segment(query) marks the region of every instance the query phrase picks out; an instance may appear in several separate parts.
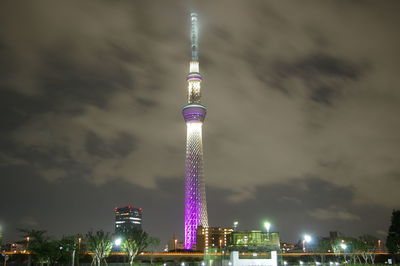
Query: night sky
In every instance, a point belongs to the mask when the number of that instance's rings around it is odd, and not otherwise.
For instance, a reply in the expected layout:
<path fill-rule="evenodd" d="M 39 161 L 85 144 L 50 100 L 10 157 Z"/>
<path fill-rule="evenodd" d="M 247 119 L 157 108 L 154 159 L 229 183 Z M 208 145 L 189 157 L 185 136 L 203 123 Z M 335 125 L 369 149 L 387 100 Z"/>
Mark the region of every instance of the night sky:
<path fill-rule="evenodd" d="M 400 52 L 399 18 L 400 5 L 397 1 L 125 1 L 0 1 L 0 221 L 7 241 L 18 239 L 16 228 L 44 229 L 54 236 L 87 232 L 92 229 L 114 230 L 114 207 L 130 205 L 144 208 L 143 228 L 164 242 L 173 235 L 183 237 L 183 182 L 186 129 L 180 110 L 186 102 L 186 78 L 190 55 L 190 11 L 197 11 L 200 21 L 200 70 L 204 77 L 202 102 L 208 109 L 203 134 L 209 222 L 211 226 L 231 226 L 234 219 L 239 219 L 239 229 L 259 229 L 263 219 L 269 219 L 284 241 L 296 241 L 305 233 L 325 236 L 332 229 L 353 237 L 367 232 L 385 240 L 392 208 L 400 208 L 400 90 L 399 86 Z"/>

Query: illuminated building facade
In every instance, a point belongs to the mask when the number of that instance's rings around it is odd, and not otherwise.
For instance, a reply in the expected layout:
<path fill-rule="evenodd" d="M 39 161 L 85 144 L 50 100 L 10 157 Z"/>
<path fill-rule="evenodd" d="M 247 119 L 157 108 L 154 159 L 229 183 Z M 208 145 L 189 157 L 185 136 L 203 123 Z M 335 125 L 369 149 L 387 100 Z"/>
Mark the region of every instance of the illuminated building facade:
<path fill-rule="evenodd" d="M 278 251 L 280 248 L 280 238 L 278 232 L 268 232 L 256 230 L 252 230 L 250 231 L 235 231 L 228 235 L 227 240 L 227 245 L 229 250 L 246 251 Z"/>
<path fill-rule="evenodd" d="M 133 228 L 137 229 L 141 229 L 142 221 L 142 209 L 140 208 L 135 208 L 131 206 L 127 206 L 125 207 L 115 208 L 115 233 L 118 234 L 123 234 Z"/>
<path fill-rule="evenodd" d="M 197 229 L 197 240 L 196 249 L 199 251 L 204 252 L 208 252 L 209 248 L 213 248 L 216 249 L 223 248 L 227 246 L 227 239 L 228 235 L 232 233 L 233 229 L 232 228 L 212 227 L 207 227 L 199 226 Z"/>
<path fill-rule="evenodd" d="M 295 244 L 289 243 L 287 243 L 281 242 L 280 247 L 281 247 L 281 251 L 282 253 L 291 252 L 291 251 L 296 249 L 297 248 Z"/>
<path fill-rule="evenodd" d="M 188 104 L 182 108 L 182 114 L 187 126 L 186 158 L 185 173 L 185 191 L 184 214 L 184 229 L 185 237 L 184 241 L 185 249 L 193 249 L 196 244 L 196 234 L 198 226 L 208 227 L 208 219 L 206 202 L 204 178 L 203 173 L 203 158 L 202 135 L 202 125 L 206 115 L 206 108 L 201 103 L 201 87 L 202 77 L 199 72 L 198 49 L 198 21 L 197 14 L 191 13 L 191 57 L 189 73 L 187 76 L 188 88 Z"/>

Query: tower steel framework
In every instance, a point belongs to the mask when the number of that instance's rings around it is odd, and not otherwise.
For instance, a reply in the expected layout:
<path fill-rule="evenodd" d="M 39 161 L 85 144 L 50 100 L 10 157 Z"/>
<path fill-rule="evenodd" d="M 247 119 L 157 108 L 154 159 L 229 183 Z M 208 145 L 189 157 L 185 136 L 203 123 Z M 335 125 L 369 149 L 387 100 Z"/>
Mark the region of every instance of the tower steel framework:
<path fill-rule="evenodd" d="M 185 249 L 192 249 L 196 243 L 196 231 L 198 226 L 208 227 L 208 220 L 203 169 L 202 125 L 206 115 L 206 108 L 201 103 L 201 87 L 202 77 L 199 72 L 198 49 L 198 18 L 196 13 L 191 13 L 191 53 L 190 70 L 187 76 L 188 88 L 188 104 L 182 108 L 182 113 L 187 126 L 186 158 L 185 175 Z"/>

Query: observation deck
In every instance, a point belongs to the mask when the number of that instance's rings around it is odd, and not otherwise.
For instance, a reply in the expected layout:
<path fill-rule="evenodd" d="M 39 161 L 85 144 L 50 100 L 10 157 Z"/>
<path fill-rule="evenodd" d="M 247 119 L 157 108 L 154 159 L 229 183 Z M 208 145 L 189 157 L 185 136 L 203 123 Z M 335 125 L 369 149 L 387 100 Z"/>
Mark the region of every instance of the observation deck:
<path fill-rule="evenodd" d="M 186 123 L 201 122 L 203 122 L 205 118 L 206 114 L 206 107 L 200 104 L 188 104 L 182 108 L 182 114 L 184 119 Z"/>

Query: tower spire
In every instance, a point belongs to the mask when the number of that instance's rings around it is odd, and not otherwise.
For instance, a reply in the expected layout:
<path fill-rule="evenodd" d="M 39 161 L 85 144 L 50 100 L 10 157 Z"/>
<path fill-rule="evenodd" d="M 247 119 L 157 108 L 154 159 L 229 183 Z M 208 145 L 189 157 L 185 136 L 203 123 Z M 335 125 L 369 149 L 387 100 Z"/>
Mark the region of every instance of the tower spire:
<path fill-rule="evenodd" d="M 196 13 L 191 13 L 191 45 L 192 57 L 192 61 L 198 61 L 198 18 Z"/>

